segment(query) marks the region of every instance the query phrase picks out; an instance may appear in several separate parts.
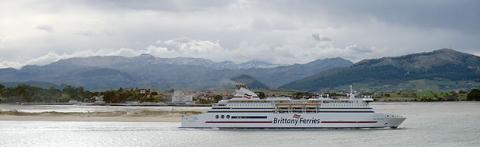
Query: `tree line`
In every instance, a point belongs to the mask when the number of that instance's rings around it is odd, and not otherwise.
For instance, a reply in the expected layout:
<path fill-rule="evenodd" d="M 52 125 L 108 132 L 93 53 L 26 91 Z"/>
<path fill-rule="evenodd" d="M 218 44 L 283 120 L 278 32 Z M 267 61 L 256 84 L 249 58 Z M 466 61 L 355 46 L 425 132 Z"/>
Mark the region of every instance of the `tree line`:
<path fill-rule="evenodd" d="M 91 99 L 95 93 L 85 90 L 82 87 L 66 86 L 61 89 L 59 89 L 52 87 L 46 89 L 23 84 L 18 85 L 14 87 L 6 87 L 0 84 L 0 102 L 5 103 L 27 102 L 38 103 L 62 103 L 67 102 L 71 100 L 82 101 L 91 101 Z"/>
<path fill-rule="evenodd" d="M 103 100 L 107 103 L 123 103 L 127 101 L 146 102 L 157 102 L 164 101 L 167 96 L 163 94 L 160 94 L 157 92 L 146 89 L 125 89 L 121 88 L 113 90 L 108 90 L 100 92 L 95 92 L 86 90 L 82 87 L 68 86 L 68 85 L 61 88 L 56 88 L 52 87 L 48 88 L 43 88 L 22 84 L 18 85 L 14 87 L 7 87 L 0 84 L 0 103 L 66 103 L 72 100 L 80 102 L 95 102 L 97 97 L 102 96 Z"/>
<path fill-rule="evenodd" d="M 7 87 L 0 84 L 0 103 L 66 103 L 72 100 L 80 102 L 95 102 L 97 97 L 103 96 L 103 101 L 107 103 L 123 103 L 128 101 L 143 102 L 163 102 L 168 101 L 170 96 L 164 93 L 148 90 L 150 89 L 139 89 L 135 88 L 127 89 L 122 88 L 97 92 L 85 90 L 83 87 L 65 86 L 62 88 L 56 88 L 52 87 L 48 88 L 43 88 L 22 84 L 12 87 Z M 430 92 L 430 94 L 410 93 L 405 92 L 387 93 L 382 94 L 381 97 L 411 97 L 419 100 L 420 101 L 446 101 L 450 100 L 457 101 L 463 99 L 458 99 L 459 95 L 466 95 L 466 99 L 462 100 L 476 101 L 480 101 L 480 89 L 473 89 L 468 92 L 461 92 L 457 93 L 451 92 L 438 93 Z M 222 95 L 214 95 L 212 96 L 204 96 L 204 98 L 194 99 L 195 102 L 204 104 L 217 102 L 222 99 Z M 297 92 L 284 96 L 289 96 L 295 99 L 313 97 L 314 93 L 302 92 Z M 264 92 L 256 92 L 261 99 L 271 95 Z M 330 96 L 335 96 L 337 93 L 329 93 Z"/>

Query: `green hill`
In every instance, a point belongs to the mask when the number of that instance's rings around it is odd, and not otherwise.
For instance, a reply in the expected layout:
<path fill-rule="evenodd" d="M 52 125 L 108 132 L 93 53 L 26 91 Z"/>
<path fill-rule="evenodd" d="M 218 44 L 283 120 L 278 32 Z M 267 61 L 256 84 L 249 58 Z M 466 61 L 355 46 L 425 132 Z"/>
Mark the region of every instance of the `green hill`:
<path fill-rule="evenodd" d="M 378 59 L 364 60 L 357 63 L 350 67 L 346 68 L 325 71 L 303 79 L 292 82 L 282 86 L 280 88 L 289 89 L 305 90 L 314 91 L 324 89 L 329 89 L 352 84 L 362 85 L 370 87 L 382 88 L 383 90 L 422 89 L 428 89 L 437 87 L 440 90 L 463 88 L 472 88 L 480 85 L 480 57 L 473 55 L 460 52 L 450 49 L 441 49 L 435 51 L 408 55 L 397 57 L 386 57 Z"/>

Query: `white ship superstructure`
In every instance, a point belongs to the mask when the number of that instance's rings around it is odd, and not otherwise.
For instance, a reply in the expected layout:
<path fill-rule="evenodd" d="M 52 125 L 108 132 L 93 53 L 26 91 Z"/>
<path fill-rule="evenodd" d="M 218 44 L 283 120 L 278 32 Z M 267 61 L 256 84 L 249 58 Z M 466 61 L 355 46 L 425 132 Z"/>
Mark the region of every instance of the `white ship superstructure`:
<path fill-rule="evenodd" d="M 223 100 L 216 104 L 206 113 L 193 116 L 187 116 L 183 117 L 181 127 L 188 128 L 255 128 L 288 129 L 331 128 L 397 128 L 406 118 L 402 116 L 393 114 L 376 113 L 368 103 L 372 99 L 364 99 L 357 98 L 351 93 L 349 99 L 340 99 L 320 98 L 304 100 L 293 100 L 287 97 L 260 99 L 252 92 L 244 88 L 237 90 L 235 96 L 229 100 Z"/>

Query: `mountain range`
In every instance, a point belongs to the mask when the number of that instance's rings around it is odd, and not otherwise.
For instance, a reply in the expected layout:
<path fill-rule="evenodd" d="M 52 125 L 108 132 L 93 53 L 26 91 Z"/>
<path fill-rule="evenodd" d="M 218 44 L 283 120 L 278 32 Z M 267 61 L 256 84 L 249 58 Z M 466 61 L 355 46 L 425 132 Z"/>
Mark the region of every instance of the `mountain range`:
<path fill-rule="evenodd" d="M 387 57 L 376 59 L 363 60 L 347 68 L 324 71 L 305 78 L 300 80 L 294 81 L 279 88 L 313 91 L 338 87 L 345 86 L 352 84 L 362 87 L 382 89 L 411 90 L 426 89 L 431 90 L 465 89 L 480 86 L 480 57 L 473 55 L 456 51 L 451 49 L 441 49 L 431 52 L 419 53 L 396 57 Z"/>
<path fill-rule="evenodd" d="M 123 87 L 136 87 L 166 89 L 174 88 L 179 89 L 199 89 L 224 87 L 236 83 L 231 79 L 242 75 L 248 75 L 263 83 L 269 87 L 274 88 L 293 81 L 298 80 L 322 71 L 337 68 L 348 67 L 354 63 L 341 58 L 334 58 L 318 60 L 303 64 L 287 65 L 281 66 L 265 62 L 257 61 L 251 61 L 237 64 L 231 61 L 215 62 L 206 59 L 181 57 L 177 58 L 160 58 L 145 54 L 134 57 L 110 56 L 98 56 L 66 59 L 42 66 L 36 65 L 31 65 L 25 66 L 19 70 L 11 68 L 0 69 L 0 80 L 2 83 L 23 82 L 46 82 L 58 85 L 64 84 L 84 87 L 91 90 L 99 90 Z"/>
<path fill-rule="evenodd" d="M 480 86 L 480 57 L 450 49 L 441 49 L 430 52 L 418 53 L 395 57 L 387 57 L 376 59 L 366 59 L 354 64 L 350 61 L 340 58 L 319 59 L 305 64 L 278 65 L 260 61 L 251 61 L 243 63 L 235 63 L 230 61 L 216 62 L 207 59 L 182 57 L 174 58 L 160 58 L 146 54 L 134 57 L 112 56 L 99 56 L 64 59 L 47 65 L 27 65 L 20 69 L 6 68 L 0 70 L 0 83 L 7 85 L 15 85 L 19 83 L 34 84 L 43 86 L 66 85 L 82 86 L 90 90 L 103 90 L 123 87 L 128 88 L 185 89 L 203 89 L 228 87 L 239 82 L 255 88 L 290 89 L 308 91 L 314 91 L 345 88 L 352 84 L 359 89 L 398 90 L 448 90 L 467 89 Z"/>

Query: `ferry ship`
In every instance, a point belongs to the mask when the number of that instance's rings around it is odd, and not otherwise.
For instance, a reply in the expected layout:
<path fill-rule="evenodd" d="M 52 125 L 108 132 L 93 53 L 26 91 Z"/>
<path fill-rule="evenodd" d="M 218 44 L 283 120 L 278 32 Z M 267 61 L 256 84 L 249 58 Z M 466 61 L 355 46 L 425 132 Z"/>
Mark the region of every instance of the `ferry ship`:
<path fill-rule="evenodd" d="M 303 100 L 294 100 L 287 97 L 280 97 L 261 99 L 253 92 L 245 88 L 241 88 L 236 90 L 234 97 L 229 100 L 222 100 L 215 104 L 205 113 L 198 115 L 182 117 L 181 128 L 208 128 L 231 129 L 304 129 L 337 128 L 397 128 L 406 118 L 400 115 L 393 114 L 377 113 L 374 110 L 368 103 L 374 100 L 371 98 L 355 98 L 352 89 L 349 95 L 351 97 L 344 99 L 340 99 L 324 98 L 323 97 Z"/>

